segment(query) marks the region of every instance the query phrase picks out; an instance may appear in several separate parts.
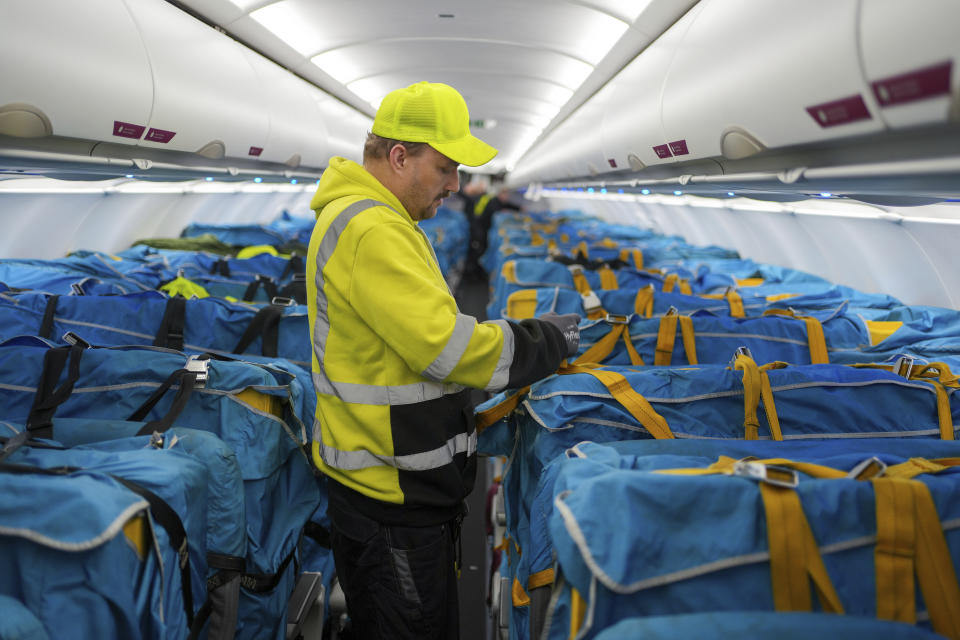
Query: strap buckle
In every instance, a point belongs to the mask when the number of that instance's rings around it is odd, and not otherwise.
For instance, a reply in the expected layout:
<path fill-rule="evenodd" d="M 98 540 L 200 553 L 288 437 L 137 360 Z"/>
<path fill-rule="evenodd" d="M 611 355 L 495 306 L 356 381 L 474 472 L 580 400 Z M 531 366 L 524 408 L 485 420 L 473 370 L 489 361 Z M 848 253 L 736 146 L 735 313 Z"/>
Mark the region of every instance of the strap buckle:
<path fill-rule="evenodd" d="M 195 383 L 197 388 L 203 388 L 206 384 L 208 380 L 209 368 L 209 360 L 205 359 L 200 360 L 200 356 L 194 355 L 190 355 L 184 367 L 189 372 L 195 375 Z"/>
<path fill-rule="evenodd" d="M 582 303 L 587 314 L 589 314 L 603 307 L 599 298 L 595 292 L 592 290 L 586 294 L 581 294 Z"/>
<path fill-rule="evenodd" d="M 892 366 L 892 372 L 904 378 L 910 379 L 915 363 L 915 357 L 908 355 L 900 355 Z"/>
<path fill-rule="evenodd" d="M 631 317 L 630 315 L 611 314 L 607 313 L 604 319 L 607 323 L 612 324 L 621 324 L 628 325 Z"/>
<path fill-rule="evenodd" d="M 799 483 L 799 474 L 794 470 L 785 467 L 773 465 L 765 465 L 759 462 L 739 461 L 734 464 L 732 475 L 755 480 L 776 486 L 788 488 L 796 488 Z"/>
<path fill-rule="evenodd" d="M 566 266 L 571 273 L 571 274 L 575 276 L 584 272 L 584 267 L 579 264 L 571 264 Z"/>
<path fill-rule="evenodd" d="M 753 360 L 752 352 L 750 350 L 747 346 L 740 346 L 735 350 L 733 355 L 730 361 L 730 367 L 734 368 L 735 363 L 739 356 L 743 355 Z"/>
<path fill-rule="evenodd" d="M 80 296 L 86 295 L 82 287 L 77 283 L 71 283 L 70 287 L 72 292 L 71 295 Z"/>
<path fill-rule="evenodd" d="M 61 339 L 72 346 L 79 346 L 85 349 L 90 348 L 91 344 L 73 332 L 68 332 L 63 335 Z"/>
<path fill-rule="evenodd" d="M 874 455 L 873 457 L 863 460 L 847 473 L 847 478 L 855 480 L 869 480 L 873 478 L 884 476 L 887 466 L 888 465 Z"/>
<path fill-rule="evenodd" d="M 271 299 L 270 304 L 275 306 L 286 307 L 290 307 L 295 305 L 295 302 L 292 298 L 277 296 Z"/>

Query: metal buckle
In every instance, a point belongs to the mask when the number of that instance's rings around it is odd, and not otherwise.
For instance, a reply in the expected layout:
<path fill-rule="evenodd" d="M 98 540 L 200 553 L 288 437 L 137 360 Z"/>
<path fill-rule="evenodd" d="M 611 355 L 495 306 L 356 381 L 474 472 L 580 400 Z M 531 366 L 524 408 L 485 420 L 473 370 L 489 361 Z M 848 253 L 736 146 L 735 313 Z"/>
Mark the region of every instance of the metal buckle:
<path fill-rule="evenodd" d="M 188 357 L 184 368 L 195 375 L 196 388 L 202 388 L 206 385 L 208 378 L 209 360 L 205 359 L 200 360 L 200 356 L 192 355 Z"/>
<path fill-rule="evenodd" d="M 76 334 L 72 332 L 68 332 L 63 335 L 61 339 L 65 342 L 73 346 L 80 346 L 85 349 L 91 346 L 88 342 Z"/>
<path fill-rule="evenodd" d="M 864 460 L 858 464 L 847 473 L 847 478 L 855 480 L 868 480 L 874 478 L 883 476 L 887 467 L 886 463 L 875 456 Z"/>
<path fill-rule="evenodd" d="M 730 361 L 730 367 L 733 368 L 738 357 L 741 355 L 748 357 L 752 360 L 753 358 L 752 353 L 748 347 L 744 346 L 739 346 L 735 351 Z"/>
<path fill-rule="evenodd" d="M 903 377 L 903 378 L 910 379 L 915 360 L 914 356 L 904 355 L 900 355 L 898 359 L 893 363 L 892 372 Z"/>
<path fill-rule="evenodd" d="M 572 275 L 582 274 L 584 271 L 584 266 L 577 264 L 571 264 L 567 266 L 568 270 L 570 271 Z"/>
<path fill-rule="evenodd" d="M 584 308 L 587 313 L 588 314 L 602 307 L 602 304 L 599 298 L 595 292 L 591 290 L 588 294 L 580 294 Z"/>
<path fill-rule="evenodd" d="M 799 474 L 794 470 L 784 467 L 773 465 L 766 465 L 757 462 L 739 461 L 734 464 L 732 475 L 748 478 L 776 486 L 788 488 L 796 488 L 799 483 Z"/>
<path fill-rule="evenodd" d="M 295 302 L 292 298 L 276 296 L 271 300 L 270 304 L 272 305 L 284 307 L 290 307 L 295 305 Z"/>
<path fill-rule="evenodd" d="M 607 313 L 604 319 L 607 323 L 612 324 L 629 324 L 631 316 L 629 315 L 611 314 Z"/>

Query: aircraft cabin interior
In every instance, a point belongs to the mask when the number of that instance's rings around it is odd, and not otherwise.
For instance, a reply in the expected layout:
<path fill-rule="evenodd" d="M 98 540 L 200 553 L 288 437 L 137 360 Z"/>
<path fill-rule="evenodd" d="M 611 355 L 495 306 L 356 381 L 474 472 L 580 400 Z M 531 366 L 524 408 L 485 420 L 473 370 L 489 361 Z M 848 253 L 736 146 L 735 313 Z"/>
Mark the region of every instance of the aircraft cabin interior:
<path fill-rule="evenodd" d="M 349 640 L 366 636 L 363 595 L 413 617 L 420 627 L 376 620 L 382 637 L 448 638 L 458 636 L 420 619 L 424 584 L 405 563 L 415 550 L 392 548 L 387 574 L 407 600 L 388 603 L 377 589 L 354 591 L 348 608 L 343 526 L 330 519 L 345 495 L 415 507 L 415 488 L 440 478 L 440 463 L 459 466 L 469 495 L 451 527 L 455 598 L 443 602 L 463 640 L 733 638 L 747 634 L 788 638 L 960 638 L 960 3 L 955 0 L 5 0 L 0 4 L 0 639 Z M 434 148 L 430 152 L 461 166 L 427 215 L 410 210 L 370 166 L 363 148 L 393 92 L 427 82 L 449 85 L 466 103 L 469 133 L 498 150 L 490 162 L 468 166 Z M 400 215 L 435 278 L 421 297 L 406 280 L 402 243 L 388 244 L 365 272 L 361 250 L 340 260 L 367 214 Z M 461 392 L 463 430 L 436 450 L 407 454 L 397 416 Z M 337 166 L 361 173 L 398 199 L 334 214 L 321 195 Z M 525 334 L 567 339 L 547 372 L 516 383 L 513 370 L 537 370 Z M 380 416 L 386 435 L 368 433 L 342 416 Z M 408 328 L 401 320 L 432 300 L 445 301 Z M 385 373 L 404 366 L 410 398 Z M 469 360 L 485 339 L 499 356 Z"/>

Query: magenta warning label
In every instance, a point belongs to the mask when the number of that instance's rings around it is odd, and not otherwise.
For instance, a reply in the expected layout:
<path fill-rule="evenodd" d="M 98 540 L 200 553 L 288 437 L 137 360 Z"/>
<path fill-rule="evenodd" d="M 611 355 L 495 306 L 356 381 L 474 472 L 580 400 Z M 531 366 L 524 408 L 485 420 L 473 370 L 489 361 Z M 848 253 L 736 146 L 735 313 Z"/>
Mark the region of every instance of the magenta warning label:
<path fill-rule="evenodd" d="M 252 146 L 249 149 L 248 155 L 253 156 L 259 156 L 263 153 L 263 148 Z"/>
<path fill-rule="evenodd" d="M 685 139 L 681 140 L 670 142 L 668 144 L 670 150 L 674 156 L 685 155 L 689 154 L 687 144 Z"/>
<path fill-rule="evenodd" d="M 150 128 L 144 140 L 160 143 L 169 143 L 176 134 L 175 132 L 153 128 Z"/>
<path fill-rule="evenodd" d="M 852 96 L 838 100 L 808 107 L 805 109 L 821 127 L 829 127 L 871 118 L 870 114 L 862 97 L 857 94 Z"/>
<path fill-rule="evenodd" d="M 617 163 L 615 159 L 611 158 L 610 157 L 607 161 L 610 167 L 613 168 L 617 168 Z"/>
<path fill-rule="evenodd" d="M 114 136 L 136 139 L 139 139 L 143 134 L 145 130 L 145 126 L 138 125 L 119 121 L 114 121 L 113 132 Z"/>
<path fill-rule="evenodd" d="M 881 106 L 885 107 L 943 95 L 950 93 L 950 83 L 952 67 L 952 60 L 876 81 L 871 84 L 875 96 Z"/>
<path fill-rule="evenodd" d="M 671 157 L 673 155 L 670 150 L 669 145 L 665 144 L 653 146 L 653 151 L 659 158 L 664 159 Z"/>

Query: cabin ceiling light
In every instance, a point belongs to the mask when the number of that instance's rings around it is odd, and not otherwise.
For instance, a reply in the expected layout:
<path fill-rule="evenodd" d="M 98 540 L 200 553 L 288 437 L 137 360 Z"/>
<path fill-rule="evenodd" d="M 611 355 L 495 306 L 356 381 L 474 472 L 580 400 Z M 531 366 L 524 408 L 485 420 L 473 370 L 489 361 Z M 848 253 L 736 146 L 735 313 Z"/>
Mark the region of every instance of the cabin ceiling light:
<path fill-rule="evenodd" d="M 312 27 L 311 21 L 307 19 L 296 9 L 296 4 L 289 2 L 276 2 L 250 12 L 250 17 L 302 55 L 307 56 L 317 51 L 324 38 Z"/>

